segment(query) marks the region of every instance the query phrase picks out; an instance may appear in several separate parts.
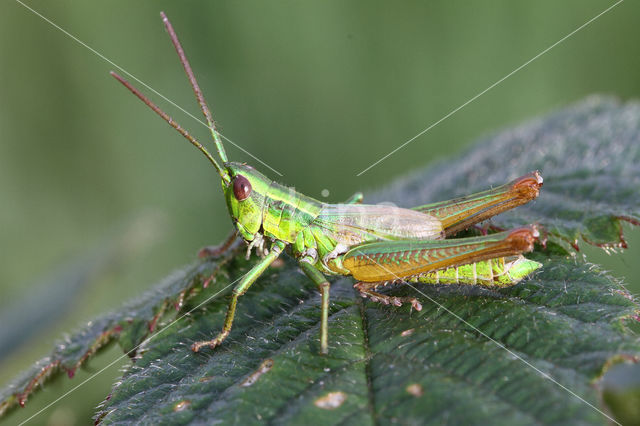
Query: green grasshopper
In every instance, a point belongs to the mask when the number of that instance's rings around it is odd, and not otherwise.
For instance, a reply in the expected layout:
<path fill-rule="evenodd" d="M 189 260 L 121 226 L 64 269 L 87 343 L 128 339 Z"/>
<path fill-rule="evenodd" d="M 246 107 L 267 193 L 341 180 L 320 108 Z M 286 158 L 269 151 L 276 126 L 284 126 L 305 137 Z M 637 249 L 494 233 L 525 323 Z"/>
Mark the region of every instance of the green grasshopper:
<path fill-rule="evenodd" d="M 330 284 L 325 275 L 353 276 L 357 282 L 354 286 L 361 295 L 374 301 L 398 306 L 407 301 L 418 311 L 422 307 L 416 298 L 392 297 L 375 291 L 377 287 L 391 282 L 410 281 L 429 283 L 485 285 L 502 287 L 513 285 L 542 265 L 526 259 L 520 255 L 531 250 L 539 234 L 534 225 L 482 236 L 453 239 L 446 238 L 504 211 L 526 203 L 536 198 L 543 181 L 538 171 L 532 172 L 504 185 L 483 192 L 452 200 L 406 209 L 388 205 L 362 205 L 362 194 L 356 194 L 343 204 L 326 204 L 273 181 L 246 163 L 229 162 L 212 116 L 175 32 L 165 13 L 160 14 L 181 61 L 212 134 L 220 163 L 189 133 L 117 73 L 110 73 L 204 154 L 219 173 L 229 213 L 236 229 L 227 241 L 220 246 L 203 248 L 201 256 L 218 255 L 232 247 L 240 238 L 248 244 L 247 257 L 254 247 L 261 258 L 234 288 L 222 330 L 213 340 L 195 342 L 191 348 L 196 352 L 207 346 L 214 348 L 222 343 L 231 331 L 238 300 L 285 249 L 296 259 L 301 269 L 318 286 L 321 296 L 320 346 L 322 355 L 328 353 L 328 321 Z"/>

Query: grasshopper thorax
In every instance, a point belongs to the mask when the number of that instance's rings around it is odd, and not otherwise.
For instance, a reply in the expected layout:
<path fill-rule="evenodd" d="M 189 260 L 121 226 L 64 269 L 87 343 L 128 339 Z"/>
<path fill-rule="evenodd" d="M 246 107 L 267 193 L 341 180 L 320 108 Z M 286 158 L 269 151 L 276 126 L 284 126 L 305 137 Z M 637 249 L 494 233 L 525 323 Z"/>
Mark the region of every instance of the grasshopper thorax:
<path fill-rule="evenodd" d="M 224 164 L 230 178 L 229 181 L 222 180 L 222 185 L 228 209 L 235 226 L 242 237 L 247 241 L 253 241 L 257 234 L 259 234 L 262 226 L 264 204 L 269 188 L 271 184 L 271 180 L 250 166 L 243 163 L 228 162 Z"/>

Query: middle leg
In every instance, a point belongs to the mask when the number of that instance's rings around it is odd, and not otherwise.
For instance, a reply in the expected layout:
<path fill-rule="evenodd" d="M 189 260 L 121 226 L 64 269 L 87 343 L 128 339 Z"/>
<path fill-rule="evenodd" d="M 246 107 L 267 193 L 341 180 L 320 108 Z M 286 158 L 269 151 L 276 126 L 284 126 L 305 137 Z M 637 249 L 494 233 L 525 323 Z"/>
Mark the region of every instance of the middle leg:
<path fill-rule="evenodd" d="M 382 294 L 375 291 L 376 287 L 383 284 L 383 282 L 357 282 L 353 287 L 358 290 L 362 297 L 371 299 L 371 301 L 381 303 L 387 305 L 400 306 L 404 303 L 410 303 L 414 309 L 418 311 L 422 310 L 422 306 L 416 298 L 408 297 L 398 297 Z"/>
<path fill-rule="evenodd" d="M 321 319 L 320 334 L 321 354 L 328 354 L 328 324 L 329 302 L 329 296 L 330 284 L 321 272 L 312 265 L 313 259 L 310 257 L 304 257 L 299 263 L 302 270 L 319 288 L 321 295 Z"/>

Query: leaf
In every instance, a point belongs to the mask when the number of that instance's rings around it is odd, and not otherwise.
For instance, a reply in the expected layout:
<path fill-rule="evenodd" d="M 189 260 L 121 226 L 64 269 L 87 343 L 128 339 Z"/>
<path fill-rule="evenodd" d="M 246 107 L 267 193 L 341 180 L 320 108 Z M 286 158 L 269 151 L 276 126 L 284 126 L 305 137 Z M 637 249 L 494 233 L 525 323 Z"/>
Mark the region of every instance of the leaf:
<path fill-rule="evenodd" d="M 505 424 L 580 421 L 606 424 L 605 418 L 470 327 L 477 327 L 527 362 L 591 402 L 598 401 L 597 391 L 589 383 L 616 354 L 638 354 L 640 343 L 623 332 L 625 319 L 635 315 L 638 306 L 619 290 L 617 283 L 594 266 L 556 258 L 546 261 L 544 271 L 527 283 L 497 292 L 476 288 L 423 286 L 419 289 L 470 324 L 465 324 L 440 307 L 429 302 L 421 312 L 410 312 L 409 307 L 391 308 L 364 301 L 352 291 L 350 279 L 340 279 L 332 285 L 331 340 L 330 356 L 318 356 L 318 318 L 320 298 L 289 260 L 283 269 L 270 272 L 243 297 L 231 337 L 217 350 L 191 354 L 188 344 L 218 332 L 227 306 L 222 298 L 175 324 L 180 333 L 167 333 L 152 340 L 141 357 L 117 384 L 101 410 L 102 422 L 186 423 L 192 421 L 212 423 L 248 423 L 262 421 L 289 423 L 393 422 L 420 423 L 427 418 L 436 423 L 493 423 L 499 417 Z M 334 409 L 320 408 L 321 400 L 331 394 L 342 393 L 344 400 Z M 257 378 L 266 360 L 272 367 Z M 407 286 L 400 293 L 413 293 Z"/>
<path fill-rule="evenodd" d="M 532 256 L 545 265 L 539 273 L 511 288 L 496 290 L 467 286 L 399 286 L 389 290 L 395 294 L 418 296 L 425 308 L 420 312 L 376 304 L 363 299 L 353 291 L 351 278 L 337 278 L 331 287 L 330 356 L 318 356 L 319 295 L 291 259 L 267 271 L 240 300 L 233 331 L 221 347 L 195 354 L 188 348 L 193 341 L 212 337 L 221 328 L 227 301 L 222 291 L 252 265 L 238 256 L 199 263 L 167 279 L 158 289 L 114 314 L 107 315 L 65 341 L 43 362 L 53 366 L 44 372 L 73 371 L 106 342 L 117 341 L 137 358 L 99 409 L 96 417 L 103 423 L 132 422 L 144 423 L 231 422 L 244 424 L 264 422 L 285 423 L 445 423 L 503 424 L 564 423 L 607 424 L 600 386 L 593 386 L 613 363 L 639 359 L 640 340 L 626 325 L 638 318 L 638 305 L 618 281 L 595 266 L 563 255 L 579 235 L 599 245 L 621 245 L 621 219 L 635 223 L 640 216 L 639 182 L 640 106 L 633 103 L 621 105 L 610 99 L 591 98 L 586 102 L 500 134 L 478 145 L 457 161 L 425 170 L 394 184 L 367 201 L 389 200 L 406 207 L 444 199 L 505 182 L 532 169 L 541 169 L 546 181 L 539 200 L 495 219 L 495 226 L 506 227 L 537 221 L 549 231 L 551 241 L 563 244 L 564 250 L 539 250 Z M 0 408 L 11 408 L 37 380 L 38 366 L 0 396 Z M 216 279 L 205 291 L 201 285 L 210 275 Z M 138 349 L 137 345 L 150 335 L 150 328 L 157 332 Z"/>
<path fill-rule="evenodd" d="M 140 250 L 151 241 L 142 237 L 149 224 L 158 223 L 157 215 L 146 213 L 131 221 L 110 230 L 109 237 L 104 239 L 93 247 L 86 248 L 82 254 L 58 267 L 44 279 L 23 285 L 30 290 L 19 295 L 6 297 L 7 302 L 0 309 L 0 324 L 12 324 L 12 326 L 0 329 L 0 359 L 4 358 L 25 342 L 32 338 L 71 309 L 77 301 L 75 296 L 82 291 L 91 291 L 91 283 L 110 269 L 120 266 L 126 259 L 133 258 Z"/>
<path fill-rule="evenodd" d="M 177 272 L 139 299 L 124 306 L 121 310 L 107 314 L 92 321 L 83 328 L 59 342 L 49 356 L 43 358 L 0 392 L 0 416 L 18 405 L 24 406 L 29 396 L 46 381 L 64 372 L 70 377 L 74 376 L 76 370 L 111 342 L 117 341 L 128 355 L 132 357 L 136 355 L 137 346 L 157 329 L 157 323 L 162 318 L 172 318 L 179 314 L 184 301 L 208 295 L 215 290 L 215 286 L 203 291 L 202 282 L 209 277 L 216 279 L 227 277 L 225 265 L 231 258 L 231 253 L 227 257 L 215 262 L 196 265 L 183 271 Z"/>

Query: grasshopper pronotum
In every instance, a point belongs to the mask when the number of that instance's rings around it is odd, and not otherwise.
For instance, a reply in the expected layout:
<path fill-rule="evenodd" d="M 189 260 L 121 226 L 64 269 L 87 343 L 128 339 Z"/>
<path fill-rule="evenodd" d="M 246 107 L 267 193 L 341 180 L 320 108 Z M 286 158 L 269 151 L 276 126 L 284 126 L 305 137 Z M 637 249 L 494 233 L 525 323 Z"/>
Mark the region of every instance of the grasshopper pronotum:
<path fill-rule="evenodd" d="M 254 247 L 261 258 L 234 288 L 222 331 L 213 340 L 195 342 L 191 349 L 196 352 L 206 346 L 214 348 L 224 341 L 231 329 L 238 299 L 285 249 L 297 260 L 302 270 L 318 287 L 322 296 L 321 311 L 320 344 L 323 355 L 328 352 L 329 283 L 324 274 L 353 276 L 357 282 L 354 286 L 362 296 L 381 303 L 399 305 L 406 301 L 419 310 L 421 306 L 417 299 L 394 297 L 375 292 L 377 286 L 401 280 L 435 283 L 477 284 L 489 286 L 506 286 L 514 284 L 542 265 L 522 257 L 521 253 L 531 251 L 539 231 L 532 225 L 483 236 L 453 239 L 445 238 L 504 211 L 536 199 L 543 180 L 537 170 L 496 188 L 461 198 L 408 209 L 393 206 L 361 204 L 363 194 L 357 194 L 343 204 L 329 204 L 318 201 L 275 182 L 245 163 L 229 162 L 210 112 L 179 41 L 166 15 L 161 13 L 162 19 L 179 56 L 213 136 L 220 163 L 191 135 L 128 82 L 114 72 L 111 74 L 186 138 L 208 158 L 219 174 L 228 209 L 236 230 L 222 246 L 204 248 L 200 256 L 216 255 L 232 246 L 235 239 L 242 238 L 248 245 L 248 255 Z M 270 248 L 264 248 L 267 241 L 271 243 Z"/>

